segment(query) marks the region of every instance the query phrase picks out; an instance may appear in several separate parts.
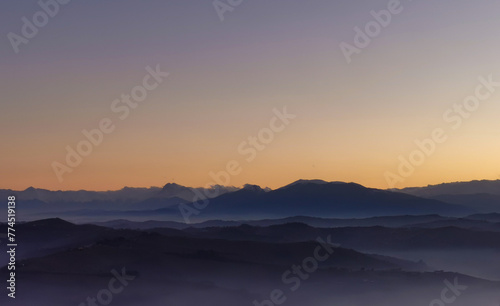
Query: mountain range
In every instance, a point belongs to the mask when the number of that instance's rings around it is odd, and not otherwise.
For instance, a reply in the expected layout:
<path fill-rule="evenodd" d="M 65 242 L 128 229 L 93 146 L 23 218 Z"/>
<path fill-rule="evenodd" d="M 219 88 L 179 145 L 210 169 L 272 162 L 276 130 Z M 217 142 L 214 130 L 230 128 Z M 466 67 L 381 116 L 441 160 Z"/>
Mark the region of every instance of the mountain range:
<path fill-rule="evenodd" d="M 498 212 L 500 209 L 500 180 L 474 180 L 476 181 L 465 182 L 445 183 L 437 185 L 431 185 L 424 187 L 417 187 L 407 188 L 396 190 L 399 192 L 405 193 L 425 198 L 438 200 L 471 208 L 484 213 Z"/>
<path fill-rule="evenodd" d="M 306 305 L 313 300 L 318 305 L 330 305 L 334 300 L 337 305 L 406 305 L 410 306 L 427 305 L 439 296 L 448 283 L 458 284 L 467 291 L 453 305 L 492 305 L 500 300 L 500 282 L 462 273 L 442 271 L 442 267 L 419 260 L 411 260 L 389 255 L 358 250 L 364 248 L 376 248 L 381 251 L 402 248 L 414 251 L 426 248 L 433 252 L 451 248 L 444 258 L 456 257 L 460 249 L 493 246 L 497 251 L 499 233 L 453 228 L 427 229 L 372 227 L 316 228 L 300 223 L 291 223 L 266 227 L 243 225 L 232 227 L 178 230 L 166 228 L 146 230 L 115 229 L 88 224 L 78 225 L 59 219 L 44 219 L 17 225 L 18 240 L 24 243 L 18 254 L 17 273 L 22 290 L 16 299 L 16 305 L 81 305 L 88 297 L 99 296 L 112 280 L 119 275 L 127 275 L 117 279 L 128 286 L 112 299 L 117 305 L 130 306 L 144 303 L 148 305 L 255 305 L 268 299 L 274 288 L 279 288 L 290 300 L 287 305 L 295 306 Z M 8 256 L 4 251 L 0 256 L 0 272 L 6 276 Z M 312 259 L 319 250 L 324 259 Z M 0 224 L 0 231 L 5 233 L 7 224 Z M 5 304 L 8 297 L 1 295 L 0 303 Z M 488 270 L 492 270 L 492 263 L 488 263 Z M 484 252 L 477 255 L 486 258 Z M 470 261 L 469 266 L 478 264 Z M 375 293 L 378 299 L 372 300 Z"/>
<path fill-rule="evenodd" d="M 140 188 L 127 187 L 116 191 L 53 191 L 31 187 L 22 191 L 0 190 L 0 196 L 15 195 L 22 204 L 19 217 L 23 220 L 33 220 L 41 218 L 60 217 L 75 221 L 105 221 L 123 218 L 133 221 L 160 220 L 186 222 L 182 209 L 194 212 L 190 214 L 190 223 L 215 219 L 226 219 L 241 220 L 296 217 L 300 216 L 336 218 L 358 218 L 382 216 L 411 215 L 429 215 L 436 214 L 448 217 L 464 217 L 470 214 L 500 212 L 500 181 L 480 181 L 446 184 L 417 188 L 407 188 L 395 191 L 370 188 L 354 183 L 332 182 L 317 180 L 300 180 L 274 190 L 253 185 L 246 185 L 242 188 L 221 186 L 217 185 L 210 188 L 193 188 L 170 183 L 162 187 Z M 200 195 L 212 195 L 217 194 L 214 198 L 207 197 L 203 209 L 197 208 L 192 202 L 200 199 Z M 469 193 L 475 190 L 480 193 Z"/>

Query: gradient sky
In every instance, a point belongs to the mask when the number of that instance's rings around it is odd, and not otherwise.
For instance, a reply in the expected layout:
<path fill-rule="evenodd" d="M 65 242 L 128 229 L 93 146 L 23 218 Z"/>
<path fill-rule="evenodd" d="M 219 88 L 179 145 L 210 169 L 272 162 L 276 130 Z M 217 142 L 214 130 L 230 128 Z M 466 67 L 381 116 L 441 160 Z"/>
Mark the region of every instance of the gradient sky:
<path fill-rule="evenodd" d="M 332 181 L 354 181 L 369 187 L 388 188 L 384 175 L 387 170 L 397 173 L 399 155 L 408 156 L 416 147 L 413 140 L 429 137 L 433 129 L 441 126 L 450 137 L 415 172 L 396 187 L 415 186 L 454 181 L 500 178 L 500 89 L 455 131 L 441 118 L 445 111 L 474 92 L 479 76 L 491 74 L 500 81 L 499 1 L 492 0 L 402 1 L 403 11 L 348 65 L 339 47 L 342 41 L 353 44 L 354 29 L 374 20 L 369 11 L 387 8 L 387 0 L 340 1 L 312 0 L 246 0 L 220 21 L 211 1 L 121 0 L 71 1 L 16 54 L 7 37 L 8 32 L 20 33 L 23 16 L 31 18 L 40 8 L 35 0 L 2 1 L 0 5 L 1 130 L 0 188 L 24 189 L 30 186 L 57 190 L 82 189 L 107 190 L 126 186 L 149 187 L 172 182 L 192 186 L 203 186 L 211 182 L 209 171 L 222 171 L 229 160 L 239 161 L 243 170 L 239 175 L 231 177 L 230 185 L 250 183 L 276 188 L 301 178 L 317 178 Z M 81 130 L 95 128 L 102 118 L 114 116 L 110 110 L 111 102 L 141 83 L 146 67 L 158 65 L 170 73 L 169 78 L 155 90 L 123 121 L 115 120 L 116 128 L 81 164 L 59 182 L 51 166 L 53 161 L 64 162 L 66 145 L 74 146 L 83 139 Z M 249 163 L 237 152 L 238 144 L 268 125 L 274 109 L 285 107 L 298 117 Z"/>

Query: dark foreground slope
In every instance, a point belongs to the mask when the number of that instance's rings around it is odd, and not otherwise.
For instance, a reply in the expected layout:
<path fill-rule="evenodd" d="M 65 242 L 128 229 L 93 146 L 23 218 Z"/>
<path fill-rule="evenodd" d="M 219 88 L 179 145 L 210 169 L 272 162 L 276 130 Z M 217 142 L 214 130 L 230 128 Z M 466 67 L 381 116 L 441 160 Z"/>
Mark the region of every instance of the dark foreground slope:
<path fill-rule="evenodd" d="M 272 305 L 260 302 L 278 296 L 290 306 L 309 305 L 313 306 L 334 305 L 381 305 L 429 305 L 433 300 L 441 298 L 441 293 L 455 283 L 459 291 L 454 305 L 497 305 L 500 297 L 500 283 L 484 280 L 454 273 L 430 272 L 425 264 L 406 261 L 388 257 L 366 254 L 334 245 L 317 242 L 318 237 L 325 242 L 335 242 L 333 237 L 321 234 L 308 241 L 283 243 L 196 237 L 189 233 L 173 230 L 162 234 L 133 230 L 115 230 L 96 226 L 76 225 L 56 219 L 18 225 L 24 240 L 23 247 L 32 247 L 31 254 L 18 262 L 17 276 L 18 288 L 17 299 L 7 304 L 27 306 L 94 305 L 86 300 L 96 298 L 96 305 L 104 305 L 111 301 L 116 305 L 179 305 L 183 306 L 206 305 Z M 43 249 L 43 245 L 35 243 L 39 238 L 58 248 Z M 7 298 L 1 296 L 0 302 L 3 306 Z M 7 271 L 3 267 L 0 274 L 5 275 Z M 42 249 L 46 255 L 40 255 Z"/>

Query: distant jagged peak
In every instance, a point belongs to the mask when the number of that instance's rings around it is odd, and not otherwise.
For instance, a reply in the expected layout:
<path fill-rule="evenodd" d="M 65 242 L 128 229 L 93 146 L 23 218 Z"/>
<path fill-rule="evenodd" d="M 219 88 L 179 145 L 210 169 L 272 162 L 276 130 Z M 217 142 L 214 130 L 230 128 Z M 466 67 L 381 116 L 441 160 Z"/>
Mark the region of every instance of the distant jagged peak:
<path fill-rule="evenodd" d="M 251 191 L 256 192 L 266 192 L 266 189 L 261 188 L 259 185 L 247 184 L 245 184 L 242 189 L 243 190 Z"/>
<path fill-rule="evenodd" d="M 220 192 L 226 193 L 227 192 L 233 192 L 238 190 L 242 188 L 240 188 L 232 186 L 228 186 L 217 184 L 214 185 L 211 185 L 210 188 L 201 188 L 204 189 L 217 190 Z M 199 187 L 198 189 L 200 189 Z"/>
<path fill-rule="evenodd" d="M 159 187 L 153 187 L 155 186 L 147 187 L 138 187 L 124 186 L 123 188 L 118 191 L 129 191 L 146 190 L 153 190 L 162 189 Z M 112 190 L 110 191 L 115 191 L 113 190 Z"/>
<path fill-rule="evenodd" d="M 432 197 L 442 195 L 455 195 L 478 194 L 487 194 L 500 195 L 500 180 L 475 180 L 471 181 L 462 181 L 458 182 L 442 183 L 434 185 L 428 185 L 425 187 L 409 187 L 397 190 L 401 192 L 424 197 Z"/>
<path fill-rule="evenodd" d="M 29 187 L 22 191 L 23 192 L 30 193 L 47 192 L 52 192 L 52 191 L 45 189 L 40 188 L 36 188 L 32 186 Z"/>

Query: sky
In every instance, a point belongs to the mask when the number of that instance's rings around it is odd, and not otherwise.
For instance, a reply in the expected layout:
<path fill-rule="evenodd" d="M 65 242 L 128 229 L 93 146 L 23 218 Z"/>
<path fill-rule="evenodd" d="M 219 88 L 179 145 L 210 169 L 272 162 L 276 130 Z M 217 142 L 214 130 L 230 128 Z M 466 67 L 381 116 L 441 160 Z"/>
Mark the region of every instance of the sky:
<path fill-rule="evenodd" d="M 243 1 L 227 10 L 230 1 L 221 0 L 217 10 L 212 1 L 120 0 L 75 0 L 63 5 L 44 23 L 41 5 L 32 0 L 0 2 L 0 126 L 1 130 L 0 187 L 21 190 L 31 186 L 54 190 L 113 190 L 128 186 L 138 187 L 161 186 L 169 182 L 190 186 L 205 186 L 220 182 L 238 186 L 248 183 L 277 188 L 299 179 L 355 182 L 374 188 L 396 188 L 459 181 L 500 178 L 500 90 L 491 83 L 500 79 L 499 1 L 490 0 L 401 1 L 398 5 L 386 0 L 334 1 L 319 0 Z M 149 73 L 147 67 L 170 73 L 121 119 L 122 112 L 111 109 L 114 101 L 123 107 L 122 94 L 130 95 Z M 69 165 L 67 148 L 77 149 L 78 144 L 86 139 L 81 131 L 99 128 L 101 120 L 109 120 L 113 126 L 78 164 Z M 355 45 L 355 26 L 366 34 L 366 25 L 377 21 L 371 12 L 389 11 L 391 5 L 390 21 L 373 34 L 367 46 Z M 463 112 L 464 99 L 474 100 L 481 78 L 494 80 L 479 91 L 484 98 Z M 36 15 L 39 19 L 36 35 L 30 38 L 22 36 L 24 20 L 32 21 Z M 294 118 L 286 121 L 275 121 L 276 112 L 285 110 Z M 342 42 L 356 49 L 348 62 L 341 46 Z M 249 137 L 256 137 L 259 142 L 252 155 Z M 23 38 L 28 43 L 11 43 L 13 35 Z M 270 130 L 272 122 L 281 122 L 280 129 Z M 426 153 L 415 142 L 428 143 Z"/>

